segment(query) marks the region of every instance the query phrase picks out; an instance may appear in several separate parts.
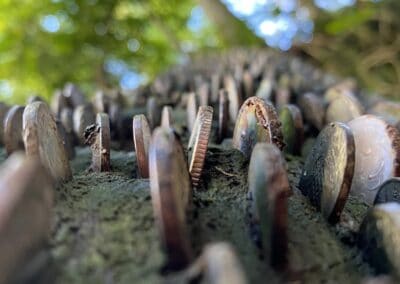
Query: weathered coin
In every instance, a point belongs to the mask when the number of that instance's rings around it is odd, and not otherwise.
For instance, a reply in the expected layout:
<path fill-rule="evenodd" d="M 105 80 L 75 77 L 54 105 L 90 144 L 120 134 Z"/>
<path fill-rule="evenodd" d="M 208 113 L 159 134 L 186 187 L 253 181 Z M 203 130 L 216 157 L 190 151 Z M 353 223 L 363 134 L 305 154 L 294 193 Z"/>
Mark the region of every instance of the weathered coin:
<path fill-rule="evenodd" d="M 398 130 L 394 127 L 388 124 L 384 120 L 372 115 L 364 115 L 352 120 L 348 124 L 352 131 L 355 139 L 356 151 L 356 156 L 354 176 L 351 188 L 351 194 L 359 197 L 367 203 L 372 204 L 377 193 L 377 190 L 382 183 L 391 177 L 400 175 L 400 135 Z"/>
<path fill-rule="evenodd" d="M 161 126 L 166 127 L 171 127 L 173 126 L 172 113 L 172 108 L 169 106 L 164 106 L 162 112 Z"/>
<path fill-rule="evenodd" d="M 55 180 L 57 182 L 70 180 L 72 176 L 67 154 L 57 128 L 54 116 L 52 114 L 47 104 L 40 102 L 35 102 L 26 106 L 23 115 L 23 137 L 26 154 L 29 156 L 38 156 L 44 166 Z"/>
<path fill-rule="evenodd" d="M 95 172 L 103 172 L 110 171 L 110 143 L 111 145 L 110 136 L 110 129 L 109 118 L 108 114 L 104 113 L 98 113 L 96 117 L 96 123 L 87 127 L 84 134 L 85 138 L 85 143 L 91 147 L 92 156 L 92 160 L 91 169 Z"/>
<path fill-rule="evenodd" d="M 237 85 L 234 78 L 229 75 L 224 77 L 224 87 L 228 94 L 229 102 L 229 113 L 230 119 L 231 121 L 235 121 L 238 115 L 239 109 L 242 103 L 242 100 L 238 92 Z"/>
<path fill-rule="evenodd" d="M 59 134 L 60 137 L 63 143 L 65 149 L 70 160 L 74 158 L 75 156 L 75 149 L 73 143 L 72 137 L 69 135 L 65 129 L 65 128 L 59 119 L 56 119 L 56 123 Z"/>
<path fill-rule="evenodd" d="M 0 266 L 0 283 L 13 283 L 12 278 L 19 273 L 22 266 L 38 253 L 41 248 L 45 243 L 51 232 L 53 197 L 53 188 L 52 179 L 43 167 L 38 159 L 25 157 L 22 153 L 14 153 L 2 166 L 0 170 Z"/>
<path fill-rule="evenodd" d="M 79 88 L 75 84 L 71 83 L 67 83 L 64 87 L 63 92 L 64 97 L 66 98 L 68 103 L 71 107 L 75 108 L 80 105 L 84 105 L 85 103 L 85 98 L 83 94 Z"/>
<path fill-rule="evenodd" d="M 135 115 L 133 119 L 133 138 L 135 149 L 137 161 L 138 169 L 140 177 L 145 178 L 149 178 L 148 152 L 148 148 L 150 143 L 151 135 L 151 131 L 146 118 L 144 115 Z"/>
<path fill-rule="evenodd" d="M 73 125 L 75 134 L 78 140 L 79 144 L 84 145 L 85 143 L 85 136 L 84 138 L 85 129 L 90 125 L 94 124 L 96 119 L 95 114 L 91 105 L 80 105 L 74 109 L 73 118 Z"/>
<path fill-rule="evenodd" d="M 354 137 L 349 127 L 343 123 L 335 122 L 328 125 L 321 131 L 316 140 L 313 147 L 306 160 L 300 180 L 299 187 L 303 194 L 309 198 L 312 204 L 321 210 L 323 216 L 329 221 L 333 223 L 338 221 L 348 196 L 355 171 L 355 164 L 356 154 Z"/>
<path fill-rule="evenodd" d="M 391 202 L 395 202 L 400 203 L 400 178 L 397 177 L 386 180 L 377 190 L 377 193 L 374 202 L 374 204 L 378 204 Z"/>
<path fill-rule="evenodd" d="M 195 93 L 189 93 L 187 96 L 187 104 L 186 108 L 187 114 L 187 126 L 190 133 L 191 133 L 194 127 L 195 122 L 197 114 L 198 109 L 198 105 L 197 100 Z"/>
<path fill-rule="evenodd" d="M 326 123 L 338 121 L 339 122 L 347 122 L 353 119 L 362 115 L 363 113 L 362 107 L 357 98 L 348 92 L 343 92 L 330 102 L 326 110 L 325 119 Z"/>
<path fill-rule="evenodd" d="M 302 145 L 303 144 L 304 134 L 303 120 L 300 109 L 295 105 L 288 104 L 282 107 L 279 116 L 279 118 L 282 124 L 282 131 L 285 144 L 286 144 L 284 150 L 288 153 L 296 154 L 300 154 Z"/>
<path fill-rule="evenodd" d="M 218 142 L 220 143 L 226 137 L 228 129 L 229 113 L 229 103 L 228 94 L 226 90 L 222 89 L 219 94 L 219 103 L 218 124 Z"/>
<path fill-rule="evenodd" d="M 360 228 L 358 236 L 358 245 L 362 251 L 365 259 L 374 267 L 377 273 L 391 273 L 400 278 L 400 221 L 400 204 L 393 202 L 391 203 L 379 204 L 370 209 L 365 218 Z"/>
<path fill-rule="evenodd" d="M 4 119 L 4 142 L 6 151 L 8 155 L 15 151 L 20 150 L 24 150 L 24 145 L 22 137 L 22 118 L 24 110 L 23 106 L 14 105 L 16 106 L 11 107 L 7 113 Z"/>
<path fill-rule="evenodd" d="M 213 108 L 210 106 L 201 106 L 198 111 L 196 119 L 193 130 L 190 137 L 188 147 L 189 170 L 193 186 L 196 187 L 198 186 L 203 168 L 207 150 L 211 130 L 213 113 Z"/>
<path fill-rule="evenodd" d="M 167 266 L 171 269 L 179 269 L 183 268 L 189 264 L 193 256 L 190 244 L 188 230 L 186 223 L 186 216 L 191 200 L 192 191 L 188 169 L 183 150 L 178 137 L 171 128 L 158 127 L 154 130 L 149 149 L 149 170 L 151 194 L 155 221 L 161 238 L 162 244 L 167 254 Z"/>
<path fill-rule="evenodd" d="M 66 97 L 63 94 L 61 90 L 56 90 L 53 95 L 51 99 L 51 109 L 56 116 L 57 117 L 59 117 L 61 113 L 62 109 L 69 107 L 67 101 Z"/>
<path fill-rule="evenodd" d="M 325 111 L 322 99 L 316 95 L 312 93 L 307 93 L 299 98 L 298 104 L 302 112 L 304 120 L 311 125 L 320 131 L 324 126 L 324 121 Z"/>
<path fill-rule="evenodd" d="M 233 137 L 233 147 L 241 151 L 246 157 L 250 157 L 254 145 L 258 142 L 272 143 L 278 146 L 279 149 L 283 149 L 284 145 L 282 132 L 281 129 L 281 125 L 274 107 L 269 103 L 258 97 L 250 97 L 243 103 L 236 121 Z"/>
<path fill-rule="evenodd" d="M 160 112 L 160 107 L 155 97 L 151 97 L 147 100 L 146 109 L 147 117 L 149 124 L 150 128 L 153 129 L 159 125 L 160 125 L 161 115 L 160 116 L 161 110 Z"/>
<path fill-rule="evenodd" d="M 287 230 L 287 198 L 291 192 L 283 158 L 279 149 L 273 144 L 261 143 L 257 143 L 254 148 L 251 157 L 248 174 L 249 196 L 251 203 L 251 213 L 253 223 L 261 227 L 261 237 L 263 250 L 268 261 L 272 266 L 279 269 L 284 268 L 287 262 L 287 251 L 288 247 Z"/>

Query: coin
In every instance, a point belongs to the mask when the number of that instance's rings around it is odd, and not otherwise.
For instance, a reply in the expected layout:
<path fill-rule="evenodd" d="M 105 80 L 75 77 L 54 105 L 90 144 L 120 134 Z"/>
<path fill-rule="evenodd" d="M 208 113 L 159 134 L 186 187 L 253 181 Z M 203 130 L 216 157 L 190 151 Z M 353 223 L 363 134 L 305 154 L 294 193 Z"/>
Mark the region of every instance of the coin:
<path fill-rule="evenodd" d="M 261 82 L 258 88 L 255 96 L 256 96 L 267 101 L 271 100 L 273 87 L 273 82 L 272 78 L 268 77 L 264 77 Z"/>
<path fill-rule="evenodd" d="M 249 97 L 243 104 L 239 112 L 236 122 L 233 135 L 233 147 L 241 151 L 246 157 L 250 157 L 254 145 L 258 142 L 272 143 L 278 146 L 279 149 L 283 149 L 284 145 L 282 132 L 281 129 L 281 125 L 274 107 L 269 103 L 258 97 Z"/>
<path fill-rule="evenodd" d="M 171 127 L 173 126 L 172 115 L 172 108 L 169 106 L 164 106 L 162 112 L 161 126 L 166 127 Z"/>
<path fill-rule="evenodd" d="M 61 112 L 60 117 L 59 119 L 64 128 L 69 140 L 71 141 L 72 145 L 74 145 L 76 141 L 76 139 L 74 131 L 73 112 L 74 111 L 70 108 L 64 108 Z"/>
<path fill-rule="evenodd" d="M 284 149 L 286 153 L 300 154 L 302 145 L 303 144 L 304 134 L 303 120 L 300 109 L 295 105 L 290 104 L 282 107 L 281 112 L 280 110 L 279 118 L 282 124 L 282 130 L 284 141 L 286 145 Z"/>
<path fill-rule="evenodd" d="M 219 72 L 216 72 L 211 75 L 211 102 L 214 103 L 218 101 L 219 92 L 221 85 L 221 74 L 220 76 Z"/>
<path fill-rule="evenodd" d="M 108 108 L 108 113 L 110 121 L 110 128 L 112 141 L 114 139 L 122 143 L 124 139 L 123 138 L 124 134 L 123 119 L 123 113 L 121 107 L 118 103 L 114 102 L 111 102 Z"/>
<path fill-rule="evenodd" d="M 85 103 L 85 98 L 83 94 L 79 88 L 75 84 L 71 83 L 67 83 L 64 87 L 63 92 L 64 97 L 66 98 L 68 103 L 71 107 L 75 108 L 80 105 L 84 105 Z"/>
<path fill-rule="evenodd" d="M 137 161 L 138 169 L 140 177 L 145 178 L 149 178 L 148 154 L 148 147 L 150 143 L 151 135 L 151 131 L 146 118 L 144 115 L 135 115 L 133 119 L 133 138 L 134 142 Z"/>
<path fill-rule="evenodd" d="M 287 251 L 288 247 L 287 230 L 287 198 L 291 192 L 283 158 L 279 149 L 273 144 L 261 143 L 257 143 L 254 148 L 251 157 L 248 174 L 249 196 L 251 203 L 252 222 L 260 226 L 261 232 L 262 247 L 266 257 L 271 265 L 276 268 L 284 268 L 287 262 Z"/>
<path fill-rule="evenodd" d="M 25 149 L 27 156 L 38 156 L 40 159 L 43 165 L 57 182 L 66 181 L 70 180 L 72 176 L 67 154 L 57 128 L 55 120 L 47 104 L 40 102 L 35 102 L 26 106 L 23 115 L 23 138 Z"/>
<path fill-rule="evenodd" d="M 397 177 L 386 180 L 377 190 L 377 194 L 374 201 L 374 204 L 386 203 L 391 202 L 396 202 L 400 203 L 400 178 Z"/>
<path fill-rule="evenodd" d="M 30 96 L 27 100 L 27 104 L 38 101 L 44 102 L 44 99 L 41 97 L 37 95 L 34 95 Z"/>
<path fill-rule="evenodd" d="M 339 95 L 330 102 L 327 108 L 325 117 L 326 123 L 338 121 L 339 122 L 347 122 L 353 119 L 362 115 L 363 111 L 361 105 L 355 96 L 348 92 L 343 92 Z"/>
<path fill-rule="evenodd" d="M 228 128 L 229 112 L 229 103 L 228 94 L 226 90 L 222 89 L 219 94 L 219 103 L 218 124 L 218 141 L 219 143 L 226 137 Z"/>
<path fill-rule="evenodd" d="M 23 106 L 14 105 L 16 106 L 11 107 L 7 113 L 4 119 L 4 142 L 6 151 L 8 155 L 15 151 L 20 150 L 24 150 L 24 145 L 22 137 L 22 118 L 24 110 Z"/>
<path fill-rule="evenodd" d="M 111 99 L 101 90 L 100 90 L 96 92 L 94 97 L 93 100 L 93 105 L 96 113 L 108 113 L 109 109 L 110 101 Z"/>
<path fill-rule="evenodd" d="M 159 125 L 160 125 L 161 116 L 160 115 L 160 108 L 157 101 L 155 97 L 150 97 L 147 101 L 146 109 L 147 111 L 147 117 L 149 124 L 150 128 L 152 129 Z"/>
<path fill-rule="evenodd" d="M 187 104 L 186 108 L 187 114 L 187 125 L 190 133 L 191 133 L 194 127 L 195 122 L 197 114 L 198 106 L 197 99 L 195 93 L 189 93 L 187 96 Z"/>
<path fill-rule="evenodd" d="M 210 106 L 201 106 L 198 111 L 196 119 L 193 130 L 190 137 L 188 147 L 189 157 L 189 170 L 193 186 L 196 187 L 198 186 L 201 175 L 203 168 L 207 150 L 211 129 L 212 124 L 213 108 Z"/>
<path fill-rule="evenodd" d="M 239 109 L 242 103 L 242 100 L 239 94 L 237 89 L 237 85 L 233 77 L 229 75 L 224 77 L 224 87 L 227 92 L 228 92 L 229 104 L 229 113 L 230 119 L 231 121 L 235 121 L 237 117 Z"/>
<path fill-rule="evenodd" d="M 210 89 L 209 84 L 205 82 L 202 82 L 196 92 L 198 95 L 200 106 L 205 106 L 209 105 Z"/>
<path fill-rule="evenodd" d="M 83 145 L 85 144 L 85 140 L 84 133 L 86 128 L 90 125 L 94 124 L 96 119 L 95 114 L 91 105 L 80 105 L 74 109 L 73 118 L 74 131 L 76 136 L 78 139 L 79 144 Z"/>
<path fill-rule="evenodd" d="M 400 237 L 400 227 L 399 223 L 400 215 L 400 204 L 393 202 L 389 203 L 379 204 L 369 210 L 360 228 L 358 236 L 358 247 L 362 250 L 364 258 L 374 267 L 376 272 L 380 274 L 384 274 L 391 273 L 398 277 L 400 276 Z"/>
<path fill-rule="evenodd" d="M 38 159 L 30 158 L 25 157 L 22 153 L 14 153 L 2 165 L 0 171 L 0 249 L 0 283 L 13 283 L 11 280 L 19 273 L 22 266 L 39 252 L 47 239 L 51 232 L 53 197 L 53 189 L 52 179 L 47 173 Z"/>
<path fill-rule="evenodd" d="M 182 146 L 177 135 L 171 128 L 165 128 L 159 127 L 154 130 L 149 149 L 149 170 L 151 194 L 155 220 L 161 239 L 162 244 L 167 254 L 167 267 L 171 269 L 181 269 L 188 265 L 192 259 L 193 254 L 190 245 L 188 230 L 186 223 L 186 213 L 190 205 L 192 193 L 189 174 Z"/>
<path fill-rule="evenodd" d="M 398 130 L 381 119 L 372 115 L 363 115 L 349 122 L 348 124 L 352 131 L 355 139 L 356 151 L 356 156 L 354 176 L 351 188 L 351 194 L 357 196 L 369 204 L 373 204 L 379 186 L 390 177 L 396 176 L 400 176 L 400 135 Z"/>
<path fill-rule="evenodd" d="M 356 155 L 354 137 L 349 127 L 343 123 L 335 122 L 328 125 L 320 132 L 306 160 L 300 179 L 299 187 L 303 194 L 309 198 L 311 203 L 318 208 L 329 222 L 334 223 L 338 221 L 348 196 L 352 180 L 354 180 L 353 173 L 355 176 L 355 163 Z"/>
<path fill-rule="evenodd" d="M 67 101 L 66 97 L 63 94 L 61 90 L 56 90 L 53 95 L 51 99 L 51 109 L 56 116 L 57 117 L 59 117 L 61 113 L 62 109 L 69 107 Z"/>
<path fill-rule="evenodd" d="M 9 107 L 5 104 L 1 102 L 0 103 L 0 143 L 3 144 L 4 144 L 4 127 L 3 122 L 9 109 Z"/>
<path fill-rule="evenodd" d="M 245 70 L 243 73 L 242 78 L 243 90 L 246 98 L 253 96 L 254 92 L 253 82 L 253 78 L 250 72 L 251 71 Z"/>
<path fill-rule="evenodd" d="M 312 93 L 305 93 L 298 101 L 298 105 L 302 112 L 304 120 L 311 125 L 320 131 L 324 126 L 324 121 L 325 111 L 322 99 L 316 95 Z"/>
<path fill-rule="evenodd" d="M 60 137 L 63 143 L 65 149 L 67 153 L 67 155 L 70 160 L 75 157 L 75 150 L 71 136 L 67 133 L 63 125 L 60 120 L 56 119 L 56 123 L 59 134 Z"/>
<path fill-rule="evenodd" d="M 368 113 L 376 115 L 384 118 L 384 120 L 388 122 L 390 124 L 396 124 L 400 119 L 400 103 L 391 101 L 380 100 L 373 105 L 369 108 Z"/>

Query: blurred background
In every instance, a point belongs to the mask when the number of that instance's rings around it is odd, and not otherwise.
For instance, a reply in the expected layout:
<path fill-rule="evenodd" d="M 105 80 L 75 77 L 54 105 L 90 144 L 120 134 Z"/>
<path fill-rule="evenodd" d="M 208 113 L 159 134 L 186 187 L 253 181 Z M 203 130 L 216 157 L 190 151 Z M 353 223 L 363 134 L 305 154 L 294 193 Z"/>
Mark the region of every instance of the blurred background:
<path fill-rule="evenodd" d="M 55 89 L 60 88 L 67 82 L 76 82 L 89 97 L 98 89 L 120 88 L 124 92 L 128 92 L 141 84 L 145 84 L 174 64 L 184 64 L 195 54 L 237 47 L 268 47 L 306 58 L 327 72 L 346 77 L 351 76 L 357 78 L 363 87 L 392 99 L 400 100 L 400 37 L 400 0 L 167 0 L 49 0 L 45 1 L 23 0 L 0 0 L 0 100 L 12 103 L 24 103 L 30 95 L 39 95 L 49 99 Z"/>

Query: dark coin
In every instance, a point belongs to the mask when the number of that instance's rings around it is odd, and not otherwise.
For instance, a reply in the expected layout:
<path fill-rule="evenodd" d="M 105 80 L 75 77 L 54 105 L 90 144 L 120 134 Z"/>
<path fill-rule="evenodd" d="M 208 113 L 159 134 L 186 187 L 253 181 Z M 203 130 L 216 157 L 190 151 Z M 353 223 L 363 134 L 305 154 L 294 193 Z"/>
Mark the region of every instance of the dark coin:
<path fill-rule="evenodd" d="M 377 194 L 374 201 L 374 204 L 386 203 L 391 202 L 396 202 L 400 203 L 400 178 L 391 178 L 383 183 L 379 188 L 377 191 Z"/>
<path fill-rule="evenodd" d="M 13 106 L 7 113 L 4 120 L 4 142 L 6 151 L 8 155 L 15 151 L 20 150 L 24 150 L 24 145 L 22 135 L 22 119 L 24 110 L 24 106 Z"/>
<path fill-rule="evenodd" d="M 133 119 L 133 139 L 135 147 L 138 169 L 140 177 L 145 178 L 149 178 L 148 154 L 148 148 L 150 143 L 151 135 L 151 131 L 146 118 L 144 115 L 135 115 Z"/>
<path fill-rule="evenodd" d="M 326 219 L 333 223 L 338 221 L 348 196 L 355 168 L 355 144 L 353 135 L 349 127 L 342 123 L 331 123 L 324 128 L 318 136 L 311 151 L 306 160 L 299 184 L 299 187 L 303 194 L 309 198 L 312 204 L 318 208 Z"/>
<path fill-rule="evenodd" d="M 302 145 L 303 144 L 304 134 L 303 120 L 301 112 L 297 106 L 293 105 L 286 105 L 282 107 L 279 116 L 279 118 L 282 124 L 282 130 L 284 141 L 286 145 L 284 149 L 286 153 L 300 154 Z"/>

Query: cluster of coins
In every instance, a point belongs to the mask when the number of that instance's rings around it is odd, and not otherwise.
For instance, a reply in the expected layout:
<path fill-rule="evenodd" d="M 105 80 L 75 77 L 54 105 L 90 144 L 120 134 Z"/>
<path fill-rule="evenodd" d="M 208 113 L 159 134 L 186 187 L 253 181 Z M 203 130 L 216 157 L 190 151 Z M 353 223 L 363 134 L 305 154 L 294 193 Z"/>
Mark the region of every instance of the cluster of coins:
<path fill-rule="evenodd" d="M 244 271 L 231 245 L 227 243 L 210 244 L 196 257 L 187 227 L 194 191 L 208 190 L 202 182 L 203 169 L 207 159 L 207 149 L 210 142 L 221 147 L 238 149 L 249 162 L 249 167 L 243 169 L 248 175 L 248 205 L 249 229 L 257 234 L 255 239 L 269 265 L 279 271 L 290 271 L 288 256 L 288 200 L 297 188 L 290 188 L 284 156 L 305 156 L 305 162 L 298 188 L 331 224 L 340 222 L 341 213 L 350 195 L 372 206 L 360 229 L 360 246 L 369 260 L 382 271 L 400 268 L 400 246 L 396 242 L 400 237 L 400 205 L 390 201 L 399 201 L 400 149 L 400 134 L 395 125 L 400 119 L 400 104 L 364 98 L 352 80 L 339 81 L 296 59 L 290 59 L 262 51 L 236 51 L 227 56 L 203 58 L 191 65 L 179 66 L 156 79 L 154 83 L 135 92 L 133 108 L 143 109 L 128 119 L 132 126 L 126 127 L 127 118 L 122 115 L 123 101 L 121 94 L 96 93 L 90 104 L 75 85 L 69 84 L 53 95 L 51 107 L 35 96 L 25 107 L 0 105 L 0 118 L 4 121 L 0 136 L 10 157 L 1 169 L 0 192 L 0 247 L 6 252 L 13 248 L 13 253 L 0 254 L 0 283 L 5 283 L 21 262 L 43 243 L 49 233 L 52 203 L 52 192 L 58 184 L 69 181 L 72 177 L 69 161 L 75 154 L 74 146 L 88 144 L 92 152 L 91 170 L 95 172 L 112 171 L 111 147 L 115 141 L 124 141 L 128 136 L 135 149 L 138 177 L 150 179 L 151 196 L 155 220 L 166 257 L 166 271 L 181 271 L 186 278 L 193 280 L 202 277 L 209 283 L 246 283 Z M 20 220 L 26 216 L 33 216 L 29 226 L 23 226 Z M 186 108 L 186 117 L 179 116 L 176 110 Z M 11 153 L 25 150 L 25 156 L 20 153 Z"/>

